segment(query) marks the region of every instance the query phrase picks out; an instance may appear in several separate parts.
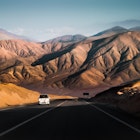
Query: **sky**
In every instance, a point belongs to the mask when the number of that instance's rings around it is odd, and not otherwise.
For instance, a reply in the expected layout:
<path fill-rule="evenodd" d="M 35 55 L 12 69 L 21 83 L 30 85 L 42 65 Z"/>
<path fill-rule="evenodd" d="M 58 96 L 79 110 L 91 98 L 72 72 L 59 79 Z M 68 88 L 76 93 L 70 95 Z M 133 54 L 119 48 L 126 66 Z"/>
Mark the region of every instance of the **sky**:
<path fill-rule="evenodd" d="M 140 24 L 140 0 L 0 0 L 0 28 L 4 29 L 8 31 L 19 35 L 23 35 L 40 41 L 45 41 L 59 36 L 66 35 L 82 34 L 87 36 L 91 36 L 101 31 L 109 28 L 114 26 L 121 25 L 128 27 L 134 26 Z"/>

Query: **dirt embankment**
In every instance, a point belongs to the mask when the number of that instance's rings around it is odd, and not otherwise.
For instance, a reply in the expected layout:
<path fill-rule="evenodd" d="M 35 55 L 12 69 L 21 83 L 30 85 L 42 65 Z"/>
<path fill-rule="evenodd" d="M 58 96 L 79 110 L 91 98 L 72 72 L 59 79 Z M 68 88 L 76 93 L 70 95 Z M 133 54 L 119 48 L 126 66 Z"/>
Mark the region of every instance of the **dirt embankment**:
<path fill-rule="evenodd" d="M 2 108 L 10 106 L 21 105 L 26 104 L 33 103 L 37 102 L 39 95 L 39 93 L 34 91 L 29 90 L 22 87 L 20 87 L 16 85 L 10 83 L 8 84 L 0 84 L 0 108 Z"/>
<path fill-rule="evenodd" d="M 27 89 L 10 83 L 6 84 L 0 84 L 0 108 L 3 108 L 11 106 L 15 106 L 27 104 L 37 103 L 38 101 L 38 99 L 40 94 L 41 93 L 30 90 Z M 69 96 L 65 96 L 53 94 L 48 94 L 48 96 L 49 96 L 51 100 L 64 99 L 73 99 L 76 97 Z"/>

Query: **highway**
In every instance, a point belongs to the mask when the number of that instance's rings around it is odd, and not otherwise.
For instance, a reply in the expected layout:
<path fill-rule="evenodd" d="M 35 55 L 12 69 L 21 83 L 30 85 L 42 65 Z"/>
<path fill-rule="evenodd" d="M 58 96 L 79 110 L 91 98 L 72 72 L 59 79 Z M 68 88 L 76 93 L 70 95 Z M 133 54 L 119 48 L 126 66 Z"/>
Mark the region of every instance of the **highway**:
<path fill-rule="evenodd" d="M 140 140 L 140 119 L 131 116 L 111 106 L 103 104 L 92 103 L 81 100 L 57 100 L 59 101 L 54 101 L 49 105 L 36 105 L 38 104 L 32 105 L 24 106 L 7 109 L 0 110 L 0 140 L 43 140 L 41 139 L 48 140 L 105 140 L 103 139 L 110 140 Z"/>

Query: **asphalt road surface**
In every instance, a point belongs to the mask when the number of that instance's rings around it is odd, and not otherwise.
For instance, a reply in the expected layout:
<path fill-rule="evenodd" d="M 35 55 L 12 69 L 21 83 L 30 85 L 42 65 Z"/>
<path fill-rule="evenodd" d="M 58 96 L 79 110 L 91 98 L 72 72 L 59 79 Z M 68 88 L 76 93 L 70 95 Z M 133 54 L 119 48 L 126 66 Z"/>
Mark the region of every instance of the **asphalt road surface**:
<path fill-rule="evenodd" d="M 108 105 L 89 103 L 85 101 L 69 100 L 61 100 L 57 101 L 51 102 L 51 105 L 34 105 L 18 107 L 4 110 L 0 110 L 0 140 L 105 140 L 140 140 L 140 120 L 129 115 Z"/>

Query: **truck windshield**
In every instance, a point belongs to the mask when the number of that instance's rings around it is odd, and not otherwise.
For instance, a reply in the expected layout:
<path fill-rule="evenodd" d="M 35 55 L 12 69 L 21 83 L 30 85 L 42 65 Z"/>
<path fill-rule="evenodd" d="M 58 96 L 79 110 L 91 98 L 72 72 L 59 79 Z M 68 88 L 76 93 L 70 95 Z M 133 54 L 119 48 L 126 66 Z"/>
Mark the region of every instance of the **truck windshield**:
<path fill-rule="evenodd" d="M 48 95 L 40 95 L 40 98 L 48 98 Z"/>

